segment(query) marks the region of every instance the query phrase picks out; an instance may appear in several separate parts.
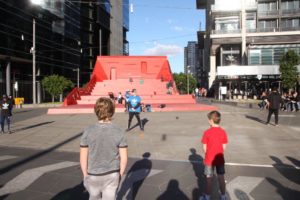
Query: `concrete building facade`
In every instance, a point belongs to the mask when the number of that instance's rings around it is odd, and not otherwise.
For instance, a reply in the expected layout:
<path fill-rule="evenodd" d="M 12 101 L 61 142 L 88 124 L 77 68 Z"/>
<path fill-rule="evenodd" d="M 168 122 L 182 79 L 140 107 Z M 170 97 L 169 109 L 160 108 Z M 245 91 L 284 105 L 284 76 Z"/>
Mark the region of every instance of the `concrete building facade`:
<path fill-rule="evenodd" d="M 274 85 L 280 87 L 280 80 L 279 61 L 283 54 L 291 49 L 300 54 L 300 0 L 201 0 L 197 0 L 197 9 L 206 9 L 206 31 L 198 32 L 198 41 L 204 52 L 206 57 L 205 64 L 209 71 L 208 76 L 209 88 L 216 84 L 221 85 L 225 85 L 230 89 L 237 89 L 246 91 L 255 88 L 267 89 Z"/>

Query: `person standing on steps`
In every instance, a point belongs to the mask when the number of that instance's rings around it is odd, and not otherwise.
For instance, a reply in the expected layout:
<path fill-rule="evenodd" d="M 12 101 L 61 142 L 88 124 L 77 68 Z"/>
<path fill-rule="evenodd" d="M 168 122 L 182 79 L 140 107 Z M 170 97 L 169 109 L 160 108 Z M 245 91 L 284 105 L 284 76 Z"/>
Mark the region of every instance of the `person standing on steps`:
<path fill-rule="evenodd" d="M 132 95 L 130 96 L 128 100 L 129 114 L 128 127 L 126 131 L 129 131 L 130 129 L 131 123 L 133 116 L 135 116 L 137 120 L 141 131 L 144 131 L 144 128 L 142 123 L 140 119 L 141 105 L 141 98 L 136 93 L 136 89 L 133 89 L 132 91 Z"/>

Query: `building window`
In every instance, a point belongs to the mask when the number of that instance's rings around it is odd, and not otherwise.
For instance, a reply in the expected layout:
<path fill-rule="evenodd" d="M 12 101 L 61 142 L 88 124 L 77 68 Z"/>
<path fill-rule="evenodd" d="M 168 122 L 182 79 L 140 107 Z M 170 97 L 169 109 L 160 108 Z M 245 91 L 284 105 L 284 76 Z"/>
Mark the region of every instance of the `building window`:
<path fill-rule="evenodd" d="M 260 64 L 261 50 L 257 49 L 252 49 L 250 50 L 249 51 L 249 65 L 258 65 Z"/>
<path fill-rule="evenodd" d="M 294 18 L 296 19 L 282 19 L 282 27 L 298 27 L 300 26 L 300 22 L 299 18 Z"/>
<path fill-rule="evenodd" d="M 240 21 L 238 16 L 231 16 L 233 17 L 216 18 L 215 21 L 215 28 L 217 31 L 221 31 L 225 33 L 235 32 L 235 31 L 240 29 Z"/>
<path fill-rule="evenodd" d="M 263 21 L 259 21 L 258 24 L 258 29 L 262 32 L 267 32 L 274 31 L 274 30 L 277 26 L 277 20 L 261 20 Z"/>
<path fill-rule="evenodd" d="M 273 49 L 262 49 L 261 52 L 261 64 L 264 65 L 272 65 L 273 63 Z"/>
<path fill-rule="evenodd" d="M 246 16 L 246 28 L 248 32 L 252 32 L 255 31 L 256 27 L 256 14 L 254 13 L 247 13 Z"/>
<path fill-rule="evenodd" d="M 288 1 L 283 1 L 281 2 L 281 6 L 282 10 L 290 10 L 299 9 L 300 7 L 300 1 L 298 0 L 292 0 Z"/>
<path fill-rule="evenodd" d="M 263 3 L 259 3 L 258 6 L 258 10 L 261 11 L 273 11 L 277 10 L 277 3 L 275 2 L 265 2 Z"/>

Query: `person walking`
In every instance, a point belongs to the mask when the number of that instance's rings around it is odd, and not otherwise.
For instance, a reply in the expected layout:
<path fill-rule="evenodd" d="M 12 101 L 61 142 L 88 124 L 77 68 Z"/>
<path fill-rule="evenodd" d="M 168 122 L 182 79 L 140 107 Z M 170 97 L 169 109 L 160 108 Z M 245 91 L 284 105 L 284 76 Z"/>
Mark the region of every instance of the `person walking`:
<path fill-rule="evenodd" d="M 7 122 L 7 126 L 9 134 L 11 134 L 10 127 L 10 117 L 11 107 L 12 107 L 9 100 L 8 100 L 6 95 L 3 95 L 3 98 L 0 104 L 1 110 L 1 133 L 4 134 L 5 132 L 4 128 L 5 122 L 5 121 Z"/>
<path fill-rule="evenodd" d="M 115 200 L 118 186 L 120 182 L 120 177 L 124 176 L 125 169 L 127 164 L 128 156 L 127 144 L 125 134 L 119 127 L 112 122 L 112 117 L 115 111 L 115 106 L 111 99 L 102 97 L 97 100 L 94 110 L 99 122 L 86 128 L 83 133 L 80 143 L 80 164 L 83 175 L 83 183 L 90 196 L 88 200 Z"/>
<path fill-rule="evenodd" d="M 225 166 L 224 151 L 228 142 L 226 132 L 220 127 L 221 115 L 218 111 L 211 111 L 208 115 L 208 121 L 210 125 L 210 128 L 204 132 L 201 142 L 202 142 L 205 155 L 204 162 L 204 173 L 206 177 L 206 186 L 205 193 L 201 196 L 200 196 L 199 200 L 210 200 L 210 196 L 212 187 L 214 170 L 215 168 L 218 176 L 219 187 L 221 194 L 221 200 L 226 200 L 225 191 L 225 180 L 224 176 L 225 172 Z"/>
<path fill-rule="evenodd" d="M 275 126 L 278 126 L 278 117 L 281 101 L 282 103 L 282 99 L 279 93 L 278 92 L 276 87 L 274 87 L 271 92 L 267 98 L 267 102 L 269 110 L 266 124 L 268 125 L 270 121 L 272 115 L 274 112 L 275 118 Z"/>
<path fill-rule="evenodd" d="M 141 98 L 136 93 L 136 89 L 133 89 L 132 91 L 132 95 L 129 97 L 128 102 L 129 110 L 129 114 L 128 127 L 126 131 L 129 131 L 130 129 L 131 124 L 133 116 L 135 116 L 137 120 L 141 131 L 144 131 L 144 128 L 142 123 L 140 119 L 141 105 Z"/>

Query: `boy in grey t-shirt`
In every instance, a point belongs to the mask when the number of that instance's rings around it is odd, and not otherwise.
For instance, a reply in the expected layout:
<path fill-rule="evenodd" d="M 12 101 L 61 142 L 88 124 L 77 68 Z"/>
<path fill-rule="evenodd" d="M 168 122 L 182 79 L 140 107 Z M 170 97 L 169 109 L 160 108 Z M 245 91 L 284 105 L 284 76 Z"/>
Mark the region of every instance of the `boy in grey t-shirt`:
<path fill-rule="evenodd" d="M 127 150 L 127 144 L 124 132 L 119 127 L 112 123 L 112 116 L 114 115 L 115 109 L 114 103 L 108 98 L 99 98 L 97 101 L 94 109 L 99 121 L 97 123 L 86 128 L 81 138 L 80 147 L 80 164 L 84 179 L 84 185 L 89 193 L 90 195 L 90 200 L 97 200 L 101 199 L 108 200 L 114 200 L 115 198 L 120 179 L 120 176 L 123 176 L 127 163 L 127 159 L 128 155 Z"/>

